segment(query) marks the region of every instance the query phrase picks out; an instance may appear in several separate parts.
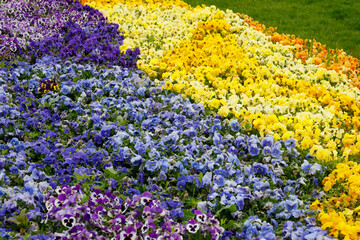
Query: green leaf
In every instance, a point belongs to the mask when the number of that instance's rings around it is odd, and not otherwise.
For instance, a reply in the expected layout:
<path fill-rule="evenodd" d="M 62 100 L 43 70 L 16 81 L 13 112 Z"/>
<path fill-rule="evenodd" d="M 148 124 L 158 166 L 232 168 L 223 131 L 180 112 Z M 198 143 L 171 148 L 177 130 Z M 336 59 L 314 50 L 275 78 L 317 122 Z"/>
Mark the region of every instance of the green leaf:
<path fill-rule="evenodd" d="M 116 176 L 115 179 L 115 180 L 120 181 L 121 180 L 126 176 L 128 175 L 125 173 L 121 173 L 121 174 Z"/>
<path fill-rule="evenodd" d="M 200 171 L 199 178 L 200 183 L 201 182 L 203 177 L 203 173 L 201 172 Z"/>
<path fill-rule="evenodd" d="M 246 123 L 245 126 L 245 127 L 248 131 L 252 126 L 252 124 L 250 123 Z"/>
<path fill-rule="evenodd" d="M 84 196 L 86 197 L 83 197 L 80 203 L 82 204 L 83 203 L 87 202 L 89 200 L 89 196 Z"/>
<path fill-rule="evenodd" d="M 100 186 L 99 189 L 102 189 L 100 190 L 104 191 L 107 185 L 104 181 L 102 181 Z"/>
<path fill-rule="evenodd" d="M 19 215 L 9 219 L 8 221 L 15 223 L 18 226 L 22 226 L 27 228 L 29 227 L 29 223 L 26 213 L 27 211 L 26 207 L 24 210 L 23 208 Z"/>
<path fill-rule="evenodd" d="M 77 180 L 82 180 L 88 178 L 89 176 L 85 174 L 81 175 L 75 172 L 74 173 Z"/>
<path fill-rule="evenodd" d="M 229 229 L 229 228 L 234 226 L 236 222 L 234 220 L 230 220 L 228 223 L 222 226 L 225 230 Z"/>
<path fill-rule="evenodd" d="M 28 135 L 30 138 L 34 138 L 38 136 L 38 133 L 34 132 L 30 132 L 32 133 L 28 133 L 30 134 Z"/>
<path fill-rule="evenodd" d="M 191 218 L 193 218 L 195 215 L 190 212 L 192 211 L 188 210 L 184 210 L 183 213 L 184 211 L 184 217 Z"/>
<path fill-rule="evenodd" d="M 4 68 L 5 66 L 4 62 L 0 62 L 0 68 Z"/>
<path fill-rule="evenodd" d="M 230 206 L 228 210 L 232 213 L 236 212 L 237 211 L 236 204 L 234 204 Z"/>
<path fill-rule="evenodd" d="M 21 221 L 16 217 L 12 218 L 11 218 L 7 221 L 15 223 L 17 225 L 21 225 Z"/>
<path fill-rule="evenodd" d="M 254 215 L 254 213 L 252 209 L 249 209 L 249 215 L 252 216 Z"/>
<path fill-rule="evenodd" d="M 222 226 L 225 230 L 228 230 L 230 228 L 236 226 L 234 227 L 241 228 L 241 225 L 237 222 L 233 220 L 230 220 L 228 223 Z"/>
<path fill-rule="evenodd" d="M 113 177 L 117 175 L 117 173 L 113 167 L 109 167 L 105 168 L 104 172 L 109 175 Z"/>
<path fill-rule="evenodd" d="M 151 35 L 148 39 L 149 42 L 154 42 L 155 40 L 155 39 L 154 35 Z"/>
<path fill-rule="evenodd" d="M 60 99 L 58 98 L 54 98 L 48 103 L 51 105 Z"/>
<path fill-rule="evenodd" d="M 227 211 L 228 209 L 231 213 L 236 212 L 237 208 L 236 210 L 236 204 L 232 204 L 234 205 L 229 205 L 225 206 L 218 210 L 215 214 L 215 216 L 218 216 L 222 211 L 227 209 Z"/>
<path fill-rule="evenodd" d="M 27 218 L 26 214 L 27 210 L 26 207 L 24 210 L 23 208 L 19 215 L 22 219 L 26 219 Z"/>
<path fill-rule="evenodd" d="M 82 179 L 81 178 L 81 175 L 74 171 L 75 178 L 78 180 Z"/>

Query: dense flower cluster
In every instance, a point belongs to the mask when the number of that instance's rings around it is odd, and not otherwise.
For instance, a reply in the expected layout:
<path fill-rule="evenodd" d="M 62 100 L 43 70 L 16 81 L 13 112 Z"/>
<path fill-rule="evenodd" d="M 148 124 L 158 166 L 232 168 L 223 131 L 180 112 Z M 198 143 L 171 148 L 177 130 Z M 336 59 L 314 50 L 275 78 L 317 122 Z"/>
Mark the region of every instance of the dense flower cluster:
<path fill-rule="evenodd" d="M 349 161 L 347 162 L 337 164 L 335 169 L 326 177 L 323 180 L 324 189 L 327 193 L 327 197 L 320 202 L 313 203 L 311 207 L 314 209 L 324 210 L 319 214 L 319 220 L 321 221 L 323 229 L 329 229 L 331 236 L 338 237 L 343 236 L 348 239 L 356 239 L 360 234 L 358 215 L 360 209 L 358 204 L 360 183 L 359 166 L 356 162 Z"/>
<path fill-rule="evenodd" d="M 50 55 L 60 57 L 61 59 L 68 60 L 70 59 L 75 62 L 90 63 L 94 63 L 109 66 L 115 65 L 127 68 L 134 68 L 138 59 L 139 49 L 133 50 L 127 49 L 125 54 L 121 54 L 119 49 L 123 42 L 124 37 L 120 33 L 118 30 L 118 25 L 101 22 L 96 25 L 90 24 L 86 24 L 82 27 L 74 22 L 70 21 L 64 24 L 64 25 L 58 33 L 50 37 L 45 37 L 43 40 L 38 42 L 30 41 L 30 46 L 27 47 L 26 56 L 29 60 L 41 57 L 45 55 Z"/>
<path fill-rule="evenodd" d="M 43 10 L 28 1 L 1 3 L 9 23 L 1 33 L 14 42 L 8 46 L 0 41 L 0 49 L 17 48 L 11 56 L 18 61 L 0 61 L 0 239 L 133 239 L 307 239 L 358 238 L 358 168 L 356 162 L 345 162 L 360 151 L 360 138 L 358 134 L 360 106 L 356 101 L 360 89 L 347 87 L 348 75 L 324 69 L 310 61 L 294 60 L 294 47 L 272 42 L 264 33 L 274 35 L 273 31 L 229 11 L 221 11 L 214 7 L 192 7 L 179 0 L 84 1 L 78 2 L 48 0 Z M 55 25 L 44 24 L 37 30 L 42 36 L 24 38 L 13 26 L 18 16 L 8 12 L 15 5 L 19 14 L 31 7 L 36 9 L 24 21 L 31 22 L 33 18 L 45 23 L 56 22 L 51 16 L 61 16 Z M 345 161 L 334 168 L 333 160 Z"/>
<path fill-rule="evenodd" d="M 55 34 L 62 28 L 67 21 L 72 21 L 82 26 L 85 24 L 91 24 L 93 25 L 101 21 L 105 21 L 104 17 L 99 11 L 87 6 L 82 6 L 79 2 L 70 0 L 59 1 L 53 0 L 36 0 L 32 1 L 20 0 L 0 1 L 0 60 L 13 60 L 16 54 L 21 54 L 30 41 L 37 41 Z"/>
<path fill-rule="evenodd" d="M 100 189 L 93 189 L 87 199 L 83 201 L 84 196 L 81 186 L 77 185 L 73 187 L 65 186 L 59 187 L 55 190 L 56 196 L 51 196 L 46 202 L 46 206 L 48 213 L 45 220 L 55 222 L 55 227 L 52 231 L 55 237 L 61 239 L 79 239 L 83 238 L 90 239 L 132 239 L 144 238 L 149 239 L 156 239 L 160 236 L 164 238 L 179 239 L 190 239 L 194 233 L 200 232 L 205 237 L 210 236 L 216 240 L 224 230 L 219 225 L 219 221 L 210 213 L 205 214 L 198 210 L 194 210 L 196 216 L 185 224 L 175 222 L 171 218 L 170 211 L 161 206 L 161 201 L 153 198 L 151 192 L 145 192 L 140 195 L 135 195 L 130 199 L 123 200 L 114 195 L 109 191 L 102 192 Z"/>
<path fill-rule="evenodd" d="M 46 93 L 52 91 L 57 91 L 59 88 L 58 84 L 55 80 L 51 79 L 45 79 L 40 82 L 38 90 L 39 93 Z"/>

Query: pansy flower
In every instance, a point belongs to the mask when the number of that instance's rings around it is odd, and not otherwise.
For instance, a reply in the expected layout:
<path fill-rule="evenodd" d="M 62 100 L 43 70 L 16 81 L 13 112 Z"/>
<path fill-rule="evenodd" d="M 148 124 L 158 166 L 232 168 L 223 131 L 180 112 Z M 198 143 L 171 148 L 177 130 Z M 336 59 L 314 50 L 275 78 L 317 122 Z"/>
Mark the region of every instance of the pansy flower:
<path fill-rule="evenodd" d="M 225 185 L 225 181 L 226 181 L 224 177 L 222 175 L 219 175 L 215 176 L 214 180 L 214 184 L 218 186 L 219 187 L 221 187 Z"/>
<path fill-rule="evenodd" d="M 152 172 L 154 172 L 159 166 L 158 162 L 156 161 L 147 161 L 145 165 L 146 170 Z"/>
<path fill-rule="evenodd" d="M 126 230 L 121 231 L 120 235 L 120 239 L 123 240 L 135 240 L 137 238 L 137 234 L 135 228 L 130 226 L 131 227 L 127 227 Z"/>
<path fill-rule="evenodd" d="M 64 175 L 66 176 L 62 176 L 58 178 L 59 184 L 64 185 L 70 184 L 69 183 L 71 179 L 72 178 L 68 175 Z"/>
<path fill-rule="evenodd" d="M 237 132 L 240 130 L 240 125 L 236 119 L 232 119 L 230 122 L 230 127 L 232 131 Z"/>
<path fill-rule="evenodd" d="M 141 203 L 143 205 L 148 205 L 150 200 L 151 200 L 151 195 L 152 197 L 151 193 L 147 192 L 144 192 L 141 196 L 140 204 Z"/>
<path fill-rule="evenodd" d="M 258 155 L 260 150 L 259 149 L 257 145 L 252 144 L 248 147 L 248 151 L 251 156 L 256 156 Z"/>
<path fill-rule="evenodd" d="M 186 226 L 186 230 L 191 233 L 193 234 L 197 232 L 200 228 L 200 224 L 193 219 L 191 220 L 190 220 Z"/>
<path fill-rule="evenodd" d="M 69 228 L 70 228 L 74 227 L 76 223 L 76 219 L 70 215 L 64 215 L 61 221 L 63 225 Z"/>

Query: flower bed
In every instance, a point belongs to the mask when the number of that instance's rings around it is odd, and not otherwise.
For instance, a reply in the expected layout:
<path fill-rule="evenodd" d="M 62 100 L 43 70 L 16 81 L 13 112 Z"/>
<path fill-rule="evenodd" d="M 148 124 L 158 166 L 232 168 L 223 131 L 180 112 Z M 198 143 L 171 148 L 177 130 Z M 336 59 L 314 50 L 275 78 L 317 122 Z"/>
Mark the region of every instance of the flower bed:
<path fill-rule="evenodd" d="M 331 239 L 344 236 L 356 240 L 357 184 L 357 163 L 345 161 L 358 153 L 357 117 L 359 109 L 356 100 L 358 89 L 347 86 L 348 76 L 294 58 L 292 47 L 275 44 L 261 32 L 251 28 L 236 14 L 211 7 L 192 8 L 181 1 L 150 1 L 88 2 L 89 6 L 81 6 L 78 2 L 66 1 L 57 4 L 48 0 L 44 12 L 37 10 L 22 22 L 40 18 L 47 23 L 57 14 L 63 16 L 56 25 L 44 24 L 40 30 L 42 37 L 16 41 L 23 36 L 10 24 L 6 33 L 17 45 L 17 51 L 1 59 L 14 60 L 0 62 L 0 215 L 0 235 L 2 239 L 309 239 Z M 9 13 L 9 7 L 17 5 L 20 12 L 35 6 L 25 1 L 2 3 L 9 23 L 17 22 L 17 16 Z M 78 20 L 84 11 L 93 21 Z M 4 43 L 0 43 L 4 50 L 10 47 Z"/>

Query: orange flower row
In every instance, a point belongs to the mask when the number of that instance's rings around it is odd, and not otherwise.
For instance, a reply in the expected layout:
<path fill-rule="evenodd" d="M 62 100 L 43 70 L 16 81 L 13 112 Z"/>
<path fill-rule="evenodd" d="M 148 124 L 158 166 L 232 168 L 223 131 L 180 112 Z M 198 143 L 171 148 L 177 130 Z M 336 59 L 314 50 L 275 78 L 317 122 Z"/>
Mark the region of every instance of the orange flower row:
<path fill-rule="evenodd" d="M 349 84 L 356 87 L 360 88 L 360 63 L 357 58 L 352 57 L 347 55 L 343 50 L 326 49 L 326 45 L 323 45 L 315 40 L 305 39 L 305 40 L 297 37 L 293 35 L 285 34 L 280 34 L 275 32 L 277 28 L 270 27 L 266 29 L 265 25 L 261 24 L 257 21 L 255 21 L 250 17 L 244 14 L 238 14 L 243 20 L 256 30 L 260 31 L 271 37 L 271 42 L 278 42 L 283 45 L 296 46 L 293 50 L 295 57 L 302 60 L 304 62 L 311 58 L 311 62 L 329 70 L 334 70 L 337 72 L 341 72 L 347 75 L 349 79 Z"/>

